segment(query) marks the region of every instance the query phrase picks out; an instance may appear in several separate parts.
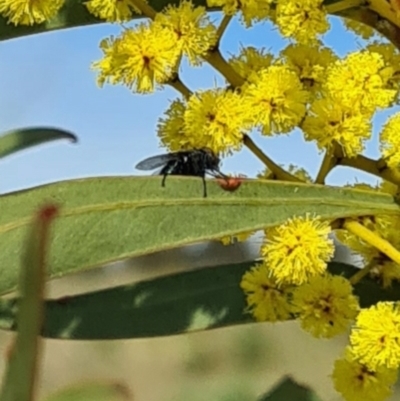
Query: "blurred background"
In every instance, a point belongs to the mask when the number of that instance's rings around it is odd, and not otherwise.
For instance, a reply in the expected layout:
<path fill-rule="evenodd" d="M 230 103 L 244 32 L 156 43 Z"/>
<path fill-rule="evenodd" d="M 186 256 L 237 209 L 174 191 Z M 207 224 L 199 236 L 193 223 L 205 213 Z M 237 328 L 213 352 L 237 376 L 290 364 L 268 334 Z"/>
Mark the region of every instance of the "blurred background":
<path fill-rule="evenodd" d="M 338 401 L 342 399 L 334 392 L 330 378 L 333 361 L 340 356 L 347 342 L 346 334 L 331 340 L 316 340 L 302 330 L 297 322 L 254 324 L 209 331 L 161 338 L 109 341 L 73 341 L 45 340 L 39 393 L 43 396 L 53 393 L 62 387 L 93 380 L 114 380 L 129 387 L 134 395 L 134 400 L 175 401 L 203 401 L 212 399 L 218 401 L 254 401 L 279 381 L 285 375 L 290 375 L 301 383 L 311 385 L 324 401 Z M 258 256 L 259 240 L 257 235 L 247 242 L 226 246 L 216 242 L 190 246 L 145 256 L 73 276 L 55 280 L 49 283 L 49 298 L 84 292 L 110 286 L 143 280 L 162 275 L 219 264 L 252 260 Z M 0 332 L 0 351 L 4 355 L 14 335 Z M 339 245 L 334 260 L 349 262 L 352 256 L 347 250 Z M 0 357 L 0 372 L 4 371 L 5 359 Z"/>
<path fill-rule="evenodd" d="M 157 120 L 178 95 L 172 88 L 146 96 L 134 95 L 122 86 L 98 88 L 90 64 L 102 57 L 98 45 L 103 38 L 118 34 L 122 28 L 109 24 L 55 32 L 0 43 L 0 132 L 22 127 L 41 126 L 54 126 L 74 132 L 80 139 L 77 145 L 54 143 L 21 153 L 1 161 L 0 194 L 55 181 L 90 176 L 139 174 L 132 167 L 145 157 L 162 152 L 156 133 Z M 333 361 L 340 356 L 347 341 L 346 335 L 330 340 L 316 340 L 301 330 L 296 322 L 275 324 L 257 324 L 165 338 L 95 342 L 46 340 L 39 391 L 42 397 L 77 381 L 110 379 L 128 385 L 137 401 L 193 401 L 214 400 L 221 401 L 254 400 L 287 374 L 315 389 L 323 401 L 338 401 L 342 399 L 333 389 L 330 377 Z M 256 259 L 261 238 L 255 236 L 245 243 L 224 246 L 216 242 L 196 245 L 138 258 L 74 276 L 52 281 L 49 285 L 51 296 L 61 296 L 211 265 Z M 299 131 L 267 139 L 256 133 L 252 139 L 277 162 L 284 165 L 293 164 L 304 168 L 315 177 L 322 157 L 313 143 L 305 143 Z M 288 44 L 270 24 L 257 24 L 253 29 L 245 30 L 236 18 L 229 27 L 222 41 L 222 51 L 225 56 L 238 53 L 241 45 L 262 47 L 276 54 Z M 331 17 L 331 30 L 324 38 L 324 42 L 342 56 L 361 47 L 363 41 L 346 31 L 341 20 Z M 224 84 L 222 78 L 207 65 L 194 69 L 184 64 L 181 72 L 182 80 L 193 90 Z M 243 150 L 223 161 L 223 171 L 254 176 L 264 168 L 247 149 Z M 340 167 L 328 176 L 328 185 L 364 182 L 375 184 L 377 179 L 355 170 Z M 367 143 L 365 155 L 378 158 L 378 133 L 383 122 L 394 109 L 376 114 L 373 138 Z M 13 335 L 0 332 L 0 352 L 4 353 Z M 351 255 L 340 247 L 335 258 L 349 262 Z M 221 17 L 219 13 L 211 13 L 211 20 L 218 22 Z M 4 369 L 5 359 L 0 357 L 0 374 Z"/>

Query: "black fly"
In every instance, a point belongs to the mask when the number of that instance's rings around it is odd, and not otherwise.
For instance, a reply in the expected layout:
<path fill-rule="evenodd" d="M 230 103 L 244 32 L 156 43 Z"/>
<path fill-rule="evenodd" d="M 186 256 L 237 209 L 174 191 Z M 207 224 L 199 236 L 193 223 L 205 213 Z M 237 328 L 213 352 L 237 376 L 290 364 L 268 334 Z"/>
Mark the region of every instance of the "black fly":
<path fill-rule="evenodd" d="M 158 174 L 163 176 L 161 184 L 164 188 L 166 179 L 168 175 L 177 175 L 201 177 L 203 182 L 203 193 L 204 197 L 207 197 L 207 191 L 205 177 L 206 173 L 207 173 L 216 177 L 226 177 L 219 169 L 220 160 L 210 149 L 204 148 L 202 149 L 196 149 L 185 151 L 180 151 L 172 153 L 154 156 L 146 159 L 136 165 L 136 169 L 143 170 L 151 170 L 162 167 Z"/>

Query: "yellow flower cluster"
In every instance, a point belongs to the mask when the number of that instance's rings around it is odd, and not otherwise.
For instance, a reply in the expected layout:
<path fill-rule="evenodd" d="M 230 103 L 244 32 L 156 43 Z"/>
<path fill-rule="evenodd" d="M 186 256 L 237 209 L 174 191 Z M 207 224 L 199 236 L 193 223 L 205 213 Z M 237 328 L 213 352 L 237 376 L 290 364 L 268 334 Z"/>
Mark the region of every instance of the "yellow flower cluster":
<path fill-rule="evenodd" d="M 242 147 L 242 130 L 251 128 L 252 114 L 247 106 L 240 102 L 240 96 L 237 92 L 218 89 L 202 92 L 192 95 L 186 103 L 179 100 L 174 101 L 167 112 L 167 118 L 160 120 L 158 126 L 158 134 L 163 144 L 167 146 L 172 150 L 190 149 L 208 147 L 216 153 L 225 154 Z"/>
<path fill-rule="evenodd" d="M 301 121 L 305 114 L 307 101 L 309 96 L 308 92 L 304 89 L 299 78 L 296 73 L 287 66 L 274 65 L 260 70 L 257 74 L 257 79 L 247 85 L 243 90 L 243 105 L 253 113 L 253 125 L 260 127 L 263 134 L 268 135 L 275 133 L 285 133 L 289 132 L 297 126 Z"/>
<path fill-rule="evenodd" d="M 267 19 L 270 15 L 270 6 L 275 0 L 207 0 L 208 7 L 222 7 L 224 14 L 231 16 L 240 11 L 241 13 L 241 18 L 247 27 L 251 27 L 253 22 L 261 21 Z"/>
<path fill-rule="evenodd" d="M 256 129 L 266 136 L 286 134 L 297 128 L 302 129 L 306 141 L 313 141 L 321 151 L 340 149 L 345 157 L 352 158 L 358 156 L 371 136 L 373 115 L 378 111 L 394 105 L 398 100 L 400 85 L 400 55 L 391 44 L 370 43 L 365 48 L 340 58 L 320 42 L 320 37 L 330 29 L 323 0 L 208 0 L 208 5 L 222 7 L 224 17 L 218 30 L 210 21 L 204 9 L 185 0 L 178 6 L 169 6 L 155 16 L 151 22 L 123 30 L 121 36 L 102 41 L 103 59 L 93 65 L 99 72 L 99 83 L 124 84 L 136 92 L 147 93 L 166 83 L 180 89 L 184 97 L 173 101 L 158 124 L 158 135 L 162 145 L 173 151 L 206 147 L 223 156 L 241 149 L 244 135 Z M 257 321 L 277 321 L 295 318 L 303 328 L 315 336 L 329 338 L 344 332 L 352 325 L 349 346 L 344 357 L 336 362 L 333 374 L 335 388 L 349 401 L 381 401 L 391 393 L 400 363 L 400 315 L 396 303 L 383 303 L 361 310 L 351 282 L 344 277 L 328 274 L 327 265 L 333 256 L 334 248 L 329 222 L 308 215 L 290 219 L 279 226 L 266 230 L 266 239 L 261 249 L 262 261 L 243 275 L 240 285 L 246 296 L 247 310 Z M 270 18 L 278 27 L 282 35 L 295 41 L 275 56 L 262 49 L 246 46 L 228 60 L 224 60 L 217 48 L 225 25 L 236 13 L 247 27 Z M 181 57 L 186 57 L 191 65 L 197 66 L 206 60 L 226 77 L 227 87 L 207 89 L 192 93 L 177 78 Z M 338 231 L 338 237 L 362 256 L 386 287 L 400 278 L 399 266 L 368 244 L 349 233 Z M 382 158 L 389 169 L 398 169 L 400 162 L 399 115 L 394 115 L 385 123 L 380 136 Z M 362 218 L 361 224 L 399 248 L 400 219 L 384 216 Z M 111 11 L 95 9 L 101 0 L 91 0 L 92 12 L 107 20 L 124 20 L 133 9 L 124 1 Z M 246 240 L 253 232 L 245 232 L 233 237 L 221 238 L 222 243 Z M 292 166 L 288 171 L 305 181 L 313 181 L 307 173 Z M 371 31 L 349 22 L 348 27 L 368 37 Z M 384 183 L 377 190 L 393 193 L 393 188 Z M 267 170 L 262 177 L 268 178 Z"/>
<path fill-rule="evenodd" d="M 239 91 L 216 89 L 193 94 L 186 103 L 175 101 L 166 113 L 169 118 L 161 119 L 159 125 L 159 135 L 163 144 L 172 150 L 198 147 L 208 147 L 216 153 L 223 154 L 228 154 L 241 148 L 243 133 L 257 127 L 266 135 L 289 132 L 299 124 L 306 112 L 306 105 L 309 94 L 304 88 L 296 73 L 285 65 L 272 65 L 266 68 L 258 69 L 258 63 L 269 63 L 263 55 L 251 52 L 253 57 L 247 57 L 249 53 L 233 61 L 237 68 L 248 72 L 249 82 Z M 253 68 L 245 63 L 251 59 Z"/>
<path fill-rule="evenodd" d="M 315 100 L 311 105 L 307 115 L 302 124 L 305 139 L 311 141 L 315 141 L 320 149 L 330 149 L 338 143 L 346 156 L 353 157 L 360 153 L 364 147 L 364 140 L 370 138 L 371 134 L 371 122 L 369 117 L 349 107 L 344 107 L 341 103 L 335 102 L 333 98 L 327 97 Z"/>
<path fill-rule="evenodd" d="M 229 63 L 237 73 L 247 81 L 250 81 L 253 74 L 255 81 L 258 72 L 271 66 L 274 58 L 273 54 L 267 53 L 262 49 L 257 49 L 253 47 L 242 47 L 239 55 L 231 57 L 228 61 Z"/>
<path fill-rule="evenodd" d="M 326 271 L 327 263 L 333 255 L 334 249 L 333 240 L 328 237 L 331 231 L 329 224 L 307 215 L 308 216 L 290 219 L 285 223 L 266 231 L 267 241 L 261 249 L 261 254 L 278 283 L 285 283 L 299 285 L 305 283 L 313 276 L 322 274 Z"/>
<path fill-rule="evenodd" d="M 380 145 L 382 157 L 390 169 L 397 170 L 400 164 L 400 143 L 398 134 L 400 126 L 400 120 L 399 113 L 396 113 L 389 117 L 380 134 Z M 367 46 L 367 50 L 380 54 L 388 68 L 392 72 L 387 82 L 387 86 L 397 93 L 400 88 L 400 53 L 393 45 L 386 43 L 372 43 Z"/>
<path fill-rule="evenodd" d="M 390 302 L 377 302 L 379 303 L 367 309 L 364 309 L 358 314 L 355 325 L 350 335 L 351 349 L 355 357 L 371 371 L 375 371 L 382 366 L 391 369 L 398 369 L 400 365 L 400 308 L 398 303 Z"/>
<path fill-rule="evenodd" d="M 335 389 L 342 394 L 347 401 L 383 401 L 391 396 L 397 378 L 400 365 L 400 346 L 399 342 L 400 332 L 400 311 L 398 303 L 390 302 L 378 302 L 375 306 L 360 311 L 350 334 L 350 346 L 346 348 L 345 356 L 335 362 L 332 378 L 334 382 Z"/>
<path fill-rule="evenodd" d="M 216 27 L 210 23 L 204 7 L 194 7 L 189 1 L 183 1 L 178 8 L 170 6 L 162 14 L 158 14 L 153 22 L 140 24 L 133 28 L 125 29 L 119 37 L 103 40 L 100 46 L 105 56 L 93 64 L 93 68 L 99 71 L 98 82 L 100 86 L 107 82 L 113 84 L 122 84 L 127 86 L 132 90 L 139 93 L 148 93 L 154 91 L 155 87 L 159 86 L 173 79 L 178 69 L 181 58 L 186 55 L 192 64 L 198 65 L 201 59 L 216 42 Z M 125 18 L 128 14 L 122 11 L 124 5 L 120 4 L 113 12 L 120 19 Z M 107 15 L 111 15 L 106 9 L 101 8 Z M 94 6 L 90 2 L 88 6 Z"/>
<path fill-rule="evenodd" d="M 102 40 L 101 47 L 105 58 L 93 64 L 93 68 L 99 70 L 98 82 L 100 86 L 107 82 L 113 84 L 122 84 L 139 93 L 147 93 L 152 91 L 155 85 L 159 85 L 164 83 L 171 77 L 175 70 L 179 54 L 175 35 L 169 29 L 160 27 L 159 25 L 150 25 L 143 23 L 132 29 L 128 29 L 124 30 L 120 37 Z"/>
<path fill-rule="evenodd" d="M 365 140 L 371 138 L 371 118 L 376 110 L 392 105 L 398 94 L 398 89 L 394 86 L 393 79 L 395 75 L 395 71 L 388 60 L 388 56 L 384 57 L 379 51 L 364 50 L 351 53 L 341 60 L 337 60 L 329 65 L 326 70 L 324 79 L 321 85 L 321 97 L 314 100 L 302 125 L 306 140 L 314 140 L 320 149 L 332 149 L 335 145 L 339 145 L 347 157 L 354 157 L 363 151 Z"/>
<path fill-rule="evenodd" d="M 361 51 L 351 54 L 340 60 L 328 49 L 321 46 L 296 44 L 290 45 L 281 52 L 279 59 L 275 60 L 272 55 L 253 48 L 243 48 L 238 56 L 233 57 L 228 61 L 232 67 L 245 81 L 239 91 L 231 97 L 231 105 L 227 111 L 225 127 L 212 132 L 213 142 L 220 144 L 210 146 L 214 151 L 226 154 L 241 148 L 241 134 L 256 128 L 264 135 L 285 134 L 300 126 L 306 140 L 314 141 L 321 150 L 330 149 L 336 145 L 340 146 L 346 156 L 353 157 L 363 151 L 365 141 L 371 137 L 371 119 L 375 110 L 390 106 L 394 101 L 398 93 L 397 83 L 394 79 L 395 71 L 389 67 L 389 53 L 376 47 L 380 52 Z M 397 131 L 393 121 L 381 138 L 384 157 L 388 157 L 390 167 L 397 163 L 397 137 L 389 133 Z M 185 126 L 194 127 L 192 140 L 185 141 L 187 146 L 201 146 L 208 141 L 209 133 L 200 129 L 200 125 L 195 123 Z M 177 141 L 173 134 L 167 138 L 165 134 L 161 133 L 163 144 L 173 149 L 179 149 L 173 144 Z M 192 114 L 192 121 L 203 122 L 203 117 Z M 193 95 L 192 98 L 205 99 L 204 95 Z M 177 135 L 185 138 L 189 135 L 181 132 Z M 192 113 L 205 113 L 198 108 Z M 237 101 L 240 105 L 233 106 L 233 100 Z M 208 117 L 213 118 L 212 111 Z"/>
<path fill-rule="evenodd" d="M 316 337 L 329 338 L 345 332 L 351 324 L 350 342 L 344 357 L 336 361 L 332 376 L 336 390 L 342 394 L 346 401 L 383 401 L 392 394 L 393 386 L 397 379 L 397 371 L 400 366 L 400 302 L 381 302 L 369 308 L 360 309 L 358 298 L 353 293 L 353 287 L 349 280 L 340 276 L 333 276 L 326 272 L 326 265 L 333 253 L 332 244 L 328 238 L 329 226 L 318 219 L 307 217 L 288 220 L 284 225 L 267 230 L 267 239 L 262 249 L 263 261 L 244 274 L 240 285 L 246 295 L 247 311 L 258 321 L 276 321 L 294 318 L 298 320 L 303 328 Z M 390 219 L 384 216 L 377 218 L 364 218 L 363 224 L 370 229 L 380 230 L 384 232 L 392 228 Z M 393 186 L 386 184 L 383 189 L 387 192 L 394 192 Z M 369 189 L 364 185 L 357 185 L 363 189 Z M 388 272 L 384 276 L 388 281 Z"/>
<path fill-rule="evenodd" d="M 289 1 L 285 0 L 278 0 L 276 10 L 276 22 L 282 35 L 288 37 L 292 37 L 300 43 L 307 44 L 314 44 L 317 40 L 317 36 L 326 32 L 329 28 L 329 24 L 326 17 L 326 12 L 323 6 L 323 0 L 293 0 Z"/>
<path fill-rule="evenodd" d="M 271 322 L 287 320 L 291 315 L 291 306 L 289 301 L 291 294 L 291 286 L 279 286 L 271 275 L 267 267 L 263 264 L 252 268 L 251 270 L 245 273 L 240 284 L 242 290 L 246 293 L 247 297 L 248 312 L 250 312 L 257 321 L 271 321 Z"/>
<path fill-rule="evenodd" d="M 98 84 L 121 84 L 138 93 L 150 93 L 167 83 L 181 90 L 184 97 L 173 101 L 158 125 L 158 135 L 162 144 L 173 151 L 197 148 L 210 148 L 214 153 L 224 156 L 241 149 L 244 135 L 256 129 L 266 136 L 286 134 L 300 127 L 306 140 L 315 142 L 321 151 L 340 150 L 346 158 L 354 158 L 362 152 L 372 130 L 371 120 L 375 112 L 397 104 L 400 87 L 400 54 L 391 44 L 371 42 L 365 48 L 340 58 L 320 42 L 321 36 L 329 30 L 326 8 L 339 2 L 325 2 L 321 0 L 206 0 L 209 6 L 222 8 L 224 16 L 218 29 L 210 20 L 204 7 L 197 7 L 189 0 L 182 0 L 179 5 L 169 5 L 162 12 L 146 14 L 151 20 L 122 30 L 120 36 L 104 39 L 99 46 L 104 56 L 91 67 L 98 72 Z M 336 361 L 333 376 L 335 388 L 349 401 L 381 401 L 390 395 L 400 366 L 400 303 L 382 302 L 361 310 L 350 281 L 343 277 L 329 275 L 327 265 L 333 256 L 334 248 L 329 222 L 307 215 L 290 219 L 278 226 L 266 230 L 266 239 L 261 249 L 262 262 L 243 275 L 240 285 L 246 296 L 247 310 L 258 321 L 276 321 L 296 318 L 303 328 L 317 337 L 329 338 L 345 332 L 351 323 L 350 344 L 343 358 Z M 234 14 L 239 14 L 244 26 L 269 19 L 276 25 L 283 36 L 293 41 L 276 56 L 255 47 L 244 47 L 228 60 L 223 59 L 218 47 L 224 29 Z M 15 25 L 41 24 L 55 18 L 62 8 L 65 0 L 0 0 L 0 15 Z M 348 232 L 337 231 L 337 237 L 364 258 L 364 262 L 386 287 L 400 279 L 400 266 L 371 246 Z M 228 86 L 191 93 L 179 79 L 178 72 L 183 56 L 195 67 L 206 60 L 225 76 Z M 128 21 L 137 13 L 152 8 L 143 0 L 87 0 L 82 2 L 90 14 L 105 21 L 120 23 Z M 388 119 L 379 135 L 383 167 L 397 171 L 400 165 L 400 112 Z M 400 218 L 389 216 L 359 218 L 362 225 L 400 249 Z M 373 31 L 353 21 L 347 21 L 346 26 L 365 38 L 371 38 Z M 290 165 L 289 172 L 305 181 L 312 182 L 311 176 L 305 171 Z M 221 238 L 223 244 L 247 239 L 253 232 L 245 232 L 232 237 Z M 384 182 L 377 188 L 363 188 L 396 194 L 398 188 Z M 261 177 L 268 178 L 270 172 L 264 171 Z"/>
<path fill-rule="evenodd" d="M 140 10 L 134 6 L 131 0 L 89 0 L 84 3 L 90 13 L 99 18 L 106 21 L 111 22 L 115 22 L 120 23 L 125 21 L 129 21 L 135 13 L 140 15 Z"/>
<path fill-rule="evenodd" d="M 352 294 L 353 289 L 349 281 L 343 277 L 327 275 L 313 276 L 306 284 L 298 287 L 294 293 L 292 302 L 293 306 L 293 310 L 297 315 L 303 328 L 311 333 L 316 337 L 320 337 L 329 338 L 345 332 L 348 327 L 350 322 L 356 317 L 359 307 L 358 301 L 357 297 Z"/>
<path fill-rule="evenodd" d="M 389 107 L 393 102 L 396 95 L 396 91 L 387 85 L 394 72 L 392 67 L 386 63 L 381 54 L 374 52 L 365 50 L 348 54 L 345 59 L 336 61 L 328 70 L 324 88 L 333 101 L 338 102 L 344 109 L 357 109 L 362 113 L 368 115 L 372 115 L 377 109 Z"/>
<path fill-rule="evenodd" d="M 200 65 L 202 61 L 202 57 L 204 57 L 210 48 L 215 45 L 217 37 L 215 25 L 211 24 L 208 18 L 204 7 L 194 7 L 190 1 L 183 0 L 178 8 L 170 5 L 161 13 L 157 13 L 154 23 L 167 28 L 176 34 L 177 43 L 183 55 L 187 56 L 189 62 L 193 65 Z"/>
<path fill-rule="evenodd" d="M 366 366 L 358 361 L 355 357 L 350 348 L 346 348 L 344 357 L 336 361 L 334 365 L 334 370 L 332 376 L 335 389 L 342 394 L 346 401 L 383 401 L 392 395 L 393 387 L 397 380 L 397 370 L 388 368 L 383 366 L 374 371 L 371 370 Z"/>
<path fill-rule="evenodd" d="M 286 47 L 280 54 L 280 61 L 288 64 L 291 69 L 296 73 L 307 90 L 311 92 L 312 98 L 317 98 L 321 96 L 322 85 L 325 80 L 326 75 L 326 71 L 330 64 L 336 61 L 337 57 L 330 48 L 324 47 L 319 44 L 313 45 L 297 44 L 293 44 Z"/>
<path fill-rule="evenodd" d="M 380 138 L 381 146 L 381 153 L 389 168 L 396 169 L 400 167 L 400 134 L 399 136 L 400 128 L 400 113 L 396 113 L 389 118 L 381 132 Z"/>
<path fill-rule="evenodd" d="M 65 0 L 0 0 L 0 15 L 8 19 L 8 22 L 17 25 L 30 25 L 39 24 L 50 20 L 55 17 L 64 4 Z"/>
<path fill-rule="evenodd" d="M 255 47 L 243 47 L 239 54 L 231 57 L 222 68 L 231 68 L 244 82 L 235 88 L 206 90 L 189 96 L 189 90 L 184 93 L 186 100 L 175 100 L 159 123 L 158 133 L 163 145 L 174 151 L 207 146 L 220 155 L 227 155 L 241 148 L 243 135 L 256 129 L 265 135 L 287 134 L 299 126 L 303 131 L 305 140 L 316 142 L 319 149 L 327 151 L 338 145 L 347 157 L 354 157 L 364 149 L 364 142 L 371 137 L 371 117 L 376 110 L 392 105 L 399 91 L 398 69 L 392 67 L 400 56 L 393 50 L 393 46 L 371 43 L 367 49 L 349 54 L 341 59 L 317 40 L 317 36 L 328 29 L 325 10 L 320 0 L 278 0 L 275 7 L 271 7 L 272 1 L 209 0 L 209 6 L 221 6 L 225 14 L 230 16 L 240 11 L 247 25 L 271 17 L 287 37 L 295 39 L 298 43 L 287 46 L 277 57 Z M 92 65 L 99 72 L 98 83 L 122 84 L 139 93 L 148 93 L 175 79 L 182 56 L 186 56 L 192 65 L 200 65 L 218 42 L 218 30 L 209 20 L 204 7 L 194 7 L 190 1 L 183 0 L 179 6 L 170 6 L 155 15 L 154 21 L 124 30 L 120 37 L 103 40 L 101 47 L 104 57 Z M 381 137 L 383 153 L 391 168 L 397 163 L 396 137 L 390 134 L 391 123 Z M 86 5 L 94 8 L 92 12 L 103 10 L 103 18 L 114 19 L 109 12 L 111 0 L 94 0 L 89 0 Z M 123 10 L 131 9 L 130 2 L 126 1 L 114 3 L 119 7 L 114 10 L 115 20 L 129 18 Z"/>
<path fill-rule="evenodd" d="M 266 231 L 267 239 L 262 249 L 263 262 L 246 272 L 241 281 L 241 287 L 245 293 L 248 307 L 247 311 L 258 321 L 269 321 L 286 320 L 292 317 L 297 318 L 304 329 L 310 332 L 315 336 L 328 338 L 344 332 L 357 315 L 359 308 L 358 299 L 352 293 L 353 289 L 349 281 L 345 278 L 328 274 L 326 270 L 328 260 L 333 256 L 333 243 L 328 237 L 330 230 L 328 224 L 307 215 L 305 218 L 295 218 L 276 228 Z"/>

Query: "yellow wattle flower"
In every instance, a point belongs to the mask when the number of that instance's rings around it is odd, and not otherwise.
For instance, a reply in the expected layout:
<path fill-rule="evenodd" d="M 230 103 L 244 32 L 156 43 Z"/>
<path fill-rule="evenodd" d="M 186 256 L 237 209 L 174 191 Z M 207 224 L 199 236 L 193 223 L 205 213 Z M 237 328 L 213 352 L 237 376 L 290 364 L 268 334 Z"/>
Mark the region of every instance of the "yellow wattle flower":
<path fill-rule="evenodd" d="M 90 0 L 83 3 L 87 8 L 89 12 L 98 18 L 102 19 L 108 22 L 122 22 L 129 21 L 135 13 L 137 14 L 141 14 L 140 10 L 134 6 L 132 0 Z"/>
<path fill-rule="evenodd" d="M 400 307 L 398 303 L 392 302 L 380 302 L 367 309 L 363 309 L 357 317 L 355 325 L 350 335 L 350 341 L 351 347 L 354 357 L 373 371 L 381 367 L 386 367 L 392 369 L 398 369 L 400 365 L 400 345 L 399 341 L 400 333 Z"/>
<path fill-rule="evenodd" d="M 65 0 L 0 0 L 0 15 L 8 19 L 8 22 L 17 25 L 30 25 L 39 24 L 50 20 L 56 16 L 58 12 L 64 4 Z"/>
<path fill-rule="evenodd" d="M 309 282 L 298 287 L 293 291 L 292 308 L 293 312 L 296 313 L 303 329 L 309 332 L 316 337 L 330 338 L 341 333 L 345 332 L 349 325 L 356 316 L 359 309 L 358 298 L 352 294 L 353 288 L 349 281 L 343 277 L 326 274 L 310 278 Z"/>
<path fill-rule="evenodd" d="M 279 133 L 288 133 L 300 123 L 306 111 L 307 102 L 309 98 L 309 94 L 304 88 L 296 73 L 287 66 L 279 65 L 274 65 L 258 71 L 257 76 L 253 75 L 250 83 L 243 88 L 243 101 L 248 110 L 252 111 L 253 115 L 253 124 L 260 127 L 263 134 L 268 135 Z"/>
<path fill-rule="evenodd" d="M 323 6 L 323 0 L 278 0 L 276 10 L 276 22 L 282 35 L 286 37 L 294 38 L 297 42 L 305 44 L 313 44 L 317 42 L 317 36 L 325 33 L 329 28 L 329 23 L 327 19 L 327 14 Z"/>
<path fill-rule="evenodd" d="M 133 91 L 140 93 L 148 93 L 153 91 L 157 85 L 161 85 L 167 82 L 175 72 L 178 59 L 180 55 L 180 48 L 176 40 L 176 36 L 168 29 L 152 24 L 142 23 L 134 28 L 126 28 L 118 38 L 112 37 L 101 42 L 101 48 L 104 54 L 103 59 L 93 63 L 92 68 L 99 71 L 98 82 L 100 86 L 105 83 L 116 84 L 121 84 L 125 85 Z"/>
<path fill-rule="evenodd" d="M 334 387 L 343 397 L 347 401 L 383 401 L 392 395 L 394 386 L 397 380 L 398 374 L 396 370 L 387 368 L 383 366 L 375 370 L 371 370 L 355 358 L 349 347 L 347 347 L 344 357 L 335 361 L 332 376 Z"/>
<path fill-rule="evenodd" d="M 199 65 L 203 62 L 203 58 L 212 47 L 216 44 L 217 36 L 217 29 L 210 21 L 209 17 L 204 7 L 195 7 L 189 0 L 183 0 L 178 6 L 168 5 L 166 9 L 161 13 L 157 13 L 154 23 L 161 26 L 170 29 L 176 36 L 177 42 L 181 49 L 183 54 L 186 55 L 190 63 L 195 66 Z"/>
<path fill-rule="evenodd" d="M 243 275 L 240 285 L 241 289 L 246 293 L 247 311 L 258 321 L 268 321 L 272 322 L 288 320 L 291 315 L 291 307 L 290 302 L 291 286 L 279 286 L 271 275 L 265 264 L 260 264 L 252 268 Z"/>
<path fill-rule="evenodd" d="M 289 284 L 300 285 L 306 283 L 311 277 L 325 273 L 327 266 L 327 262 L 332 258 L 334 251 L 334 247 L 333 240 L 328 237 L 331 231 L 329 223 L 320 221 L 320 219 L 308 215 L 304 217 L 295 217 L 289 220 L 285 223 L 266 231 L 267 241 L 261 248 L 261 254 L 265 263 L 269 268 L 271 273 L 276 280 L 278 284 Z"/>

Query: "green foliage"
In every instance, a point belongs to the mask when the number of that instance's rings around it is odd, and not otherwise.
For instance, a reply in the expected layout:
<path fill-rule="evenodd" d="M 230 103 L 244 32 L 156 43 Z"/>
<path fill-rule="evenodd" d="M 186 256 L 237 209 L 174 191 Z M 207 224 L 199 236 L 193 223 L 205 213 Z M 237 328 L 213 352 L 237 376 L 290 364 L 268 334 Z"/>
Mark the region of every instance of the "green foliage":
<path fill-rule="evenodd" d="M 209 197 L 203 200 L 201 182 L 198 178 L 169 177 L 166 188 L 160 188 L 160 177 L 130 177 L 110 178 L 92 178 L 62 182 L 6 195 L 0 197 L 0 252 L 3 266 L 0 278 L 0 293 L 12 290 L 16 287 L 20 253 L 31 214 L 42 202 L 49 201 L 62 205 L 60 216 L 56 223 L 55 232 L 51 247 L 50 264 L 50 277 L 56 277 L 133 256 L 141 255 L 240 232 L 255 230 L 280 224 L 294 215 L 303 215 L 311 211 L 323 218 L 332 219 L 349 216 L 399 213 L 400 209 L 391 196 L 379 193 L 349 189 L 342 189 L 295 183 L 248 180 L 234 193 L 224 191 L 215 183 L 209 185 Z"/>
<path fill-rule="evenodd" d="M 0 395 L 1 401 L 27 401 L 32 399 L 37 369 L 38 335 L 50 338 L 83 340 L 120 339 L 163 336 L 249 323 L 254 321 L 245 311 L 245 297 L 239 285 L 242 276 L 255 262 L 208 268 L 70 297 L 43 302 L 43 290 L 45 279 L 45 242 L 49 219 L 43 214 L 32 222 L 32 214 L 45 202 L 54 202 L 62 207 L 60 216 L 56 223 L 49 258 L 49 279 L 102 265 L 106 263 L 210 239 L 279 225 L 294 215 L 303 215 L 311 211 L 325 219 L 384 214 L 399 214 L 400 208 L 394 199 L 386 194 L 295 183 L 247 180 L 235 193 L 224 192 L 215 182 L 209 182 L 209 198 L 203 199 L 200 179 L 170 177 L 166 189 L 160 189 L 160 177 L 136 178 L 110 178 L 104 177 L 63 182 L 0 196 L 0 250 L 1 260 L 0 293 L 8 293 L 16 288 L 20 271 L 20 298 L 0 298 L 0 329 L 19 331 Z M 48 31 L 102 23 L 87 11 L 83 0 L 67 0 L 57 17 L 45 23 L 31 26 L 13 26 L 0 16 L 0 41 Z M 58 139 L 77 140 L 74 135 L 61 129 L 45 128 L 29 128 L 11 131 L 0 137 L 0 158 L 39 144 Z M 46 401 L 123 401 L 132 399 L 127 389 L 117 383 L 93 383 L 64 390 L 50 397 Z M 400 301 L 400 284 L 384 290 L 371 278 L 365 278 L 354 288 L 363 308 L 381 300 Z M 259 401 L 321 401 L 311 390 L 287 378 Z M 357 271 L 353 266 L 330 262 L 329 269 L 332 273 L 349 277 Z M 149 4 L 158 12 L 169 4 L 178 4 L 180 0 L 149 0 Z M 220 399 L 230 401 L 249 398 L 235 390 Z M 250 342 L 246 354 L 254 352 L 254 362 L 257 351 Z M 206 6 L 206 0 L 195 0 L 193 4 Z M 324 4 L 333 4 L 339 0 L 326 0 Z M 351 18 L 361 19 L 358 10 Z M 21 268 L 20 257 L 24 255 Z"/>
<path fill-rule="evenodd" d="M 137 283 L 69 297 L 46 301 L 46 318 L 42 333 L 43 337 L 82 340 L 120 339 L 164 336 L 198 331 L 254 322 L 251 316 L 245 313 L 245 297 L 239 285 L 242 276 L 255 262 L 248 262 L 232 265 L 226 265 L 180 273 Z M 383 290 L 376 281 L 365 277 L 356 287 L 356 293 L 360 298 L 360 302 L 363 307 L 373 305 L 377 300 L 400 301 L 400 284 L 394 284 L 389 290 Z M 17 299 L 1 299 L 0 304 L 0 328 L 6 330 L 14 330 Z M 354 267 L 339 263 L 329 263 L 331 273 L 350 277 L 358 270 Z"/>
<path fill-rule="evenodd" d="M 73 142 L 77 141 L 76 136 L 64 130 L 58 129 L 41 127 L 43 128 L 30 128 L 13 130 L 0 136 L 0 158 L 4 157 L 27 148 L 51 141 L 63 139 L 67 139 Z"/>
<path fill-rule="evenodd" d="M 54 217 L 55 207 L 45 207 L 38 213 L 36 218 L 30 227 L 30 232 L 26 244 L 20 277 L 20 292 L 21 296 L 18 303 L 18 311 L 15 317 L 14 327 L 18 328 L 18 334 L 11 350 L 10 361 L 6 373 L 3 387 L 0 396 L 1 401 L 32 401 L 35 380 L 37 373 L 37 358 L 39 343 L 39 335 L 42 329 L 43 315 L 43 297 L 45 277 L 45 262 L 46 244 L 48 236 L 49 222 Z"/>
<path fill-rule="evenodd" d="M 260 399 L 259 401 L 321 401 L 321 399 L 310 389 L 308 387 L 297 384 L 294 380 L 289 377 L 282 380 L 274 389 Z"/>

